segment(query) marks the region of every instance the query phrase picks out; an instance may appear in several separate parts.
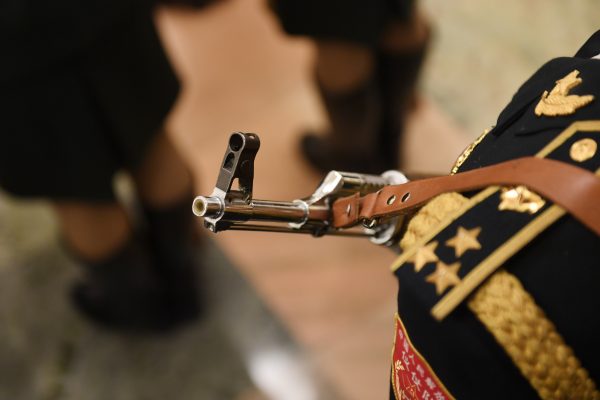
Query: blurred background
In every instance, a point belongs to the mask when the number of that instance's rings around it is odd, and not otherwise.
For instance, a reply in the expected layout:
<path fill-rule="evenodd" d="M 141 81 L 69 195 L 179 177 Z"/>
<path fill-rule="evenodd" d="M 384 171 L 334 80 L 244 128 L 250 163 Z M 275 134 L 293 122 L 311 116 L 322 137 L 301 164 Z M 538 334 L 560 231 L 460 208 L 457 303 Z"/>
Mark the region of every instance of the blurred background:
<path fill-rule="evenodd" d="M 69 305 L 66 294 L 77 269 L 62 249 L 54 217 L 44 202 L 21 202 L 3 193 L 0 197 L 0 399 L 86 400 L 97 399 L 350 399 L 387 399 L 389 387 L 388 375 L 397 285 L 388 268 L 395 255 L 360 239 L 320 238 L 268 233 L 225 232 L 212 236 L 198 255 L 206 267 L 202 277 L 209 309 L 206 317 L 169 335 L 154 337 L 121 334 L 96 328 L 80 317 Z M 306 164 L 297 147 L 305 128 L 326 129 L 328 122 L 311 77 L 316 48 L 309 40 L 286 36 L 262 0 L 227 0 L 198 11 L 175 7 L 160 7 L 154 16 L 164 44 L 184 87 L 168 122 L 169 131 L 194 173 L 196 194 L 211 194 L 229 134 L 235 130 L 259 134 L 262 144 L 256 160 L 254 194 L 256 198 L 290 200 L 311 194 L 322 176 Z M 432 41 L 422 77 L 417 105 L 409 120 L 401 148 L 403 170 L 446 174 L 461 150 L 490 125 L 521 83 L 549 58 L 574 54 L 580 45 L 600 27 L 600 10 L 595 1 L 532 0 L 528 1 L 424 0 L 420 4 L 433 25 Z"/>

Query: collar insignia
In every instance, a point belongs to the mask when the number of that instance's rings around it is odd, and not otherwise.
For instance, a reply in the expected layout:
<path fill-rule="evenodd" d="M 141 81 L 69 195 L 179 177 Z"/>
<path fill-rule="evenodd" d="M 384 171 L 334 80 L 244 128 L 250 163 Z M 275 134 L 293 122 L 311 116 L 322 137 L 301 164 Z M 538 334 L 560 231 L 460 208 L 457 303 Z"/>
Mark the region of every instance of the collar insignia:
<path fill-rule="evenodd" d="M 563 116 L 572 114 L 578 109 L 588 104 L 595 99 L 593 95 L 569 95 L 569 91 L 582 83 L 582 79 L 578 77 L 580 71 L 574 70 L 563 78 L 557 81 L 551 92 L 545 91 L 535 109 L 536 116 Z"/>

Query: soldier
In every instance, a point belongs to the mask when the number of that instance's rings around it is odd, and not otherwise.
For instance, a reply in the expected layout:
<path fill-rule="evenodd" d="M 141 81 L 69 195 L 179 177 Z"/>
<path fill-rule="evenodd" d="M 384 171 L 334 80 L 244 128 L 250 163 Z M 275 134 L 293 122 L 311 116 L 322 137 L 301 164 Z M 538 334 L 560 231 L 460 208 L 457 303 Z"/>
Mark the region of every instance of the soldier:
<path fill-rule="evenodd" d="M 597 294 L 600 278 L 598 236 L 563 209 L 523 186 L 488 188 L 463 194 L 447 193 L 432 200 L 413 217 L 400 244 L 404 251 L 393 267 L 400 284 L 392 367 L 392 399 L 498 398 L 599 399 L 600 393 L 595 383 L 600 381 L 599 343 L 600 321 L 596 313 L 600 305 Z M 495 127 L 483 134 L 461 156 L 451 172 L 458 173 L 496 164 L 516 158 L 533 155 L 563 162 L 598 174 L 600 162 L 597 148 L 600 138 L 600 36 L 598 30 L 574 56 L 554 59 L 542 66 L 518 91 L 499 117 Z M 600 197 L 584 199 L 587 206 L 596 208 Z"/>

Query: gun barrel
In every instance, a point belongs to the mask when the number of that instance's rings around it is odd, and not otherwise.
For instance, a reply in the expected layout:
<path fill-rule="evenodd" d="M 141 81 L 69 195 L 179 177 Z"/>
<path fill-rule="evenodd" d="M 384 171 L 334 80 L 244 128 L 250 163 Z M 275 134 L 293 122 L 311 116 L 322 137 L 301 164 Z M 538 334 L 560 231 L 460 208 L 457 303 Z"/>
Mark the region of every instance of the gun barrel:
<path fill-rule="evenodd" d="M 259 200 L 253 200 L 246 202 L 241 199 L 236 199 L 231 201 L 226 204 L 219 197 L 213 196 L 209 197 L 199 196 L 194 199 L 192 208 L 195 215 L 207 219 L 219 220 L 233 222 L 257 221 L 299 224 L 308 221 L 312 222 L 327 223 L 329 216 L 329 207 L 318 205 L 308 205 L 304 202 L 298 201 L 291 202 L 287 201 Z"/>
<path fill-rule="evenodd" d="M 223 211 L 224 207 L 224 203 L 219 197 L 213 196 L 206 197 L 204 196 L 197 196 L 194 200 L 192 206 L 192 210 L 195 215 L 199 217 L 203 217 L 214 218 L 218 217 Z"/>

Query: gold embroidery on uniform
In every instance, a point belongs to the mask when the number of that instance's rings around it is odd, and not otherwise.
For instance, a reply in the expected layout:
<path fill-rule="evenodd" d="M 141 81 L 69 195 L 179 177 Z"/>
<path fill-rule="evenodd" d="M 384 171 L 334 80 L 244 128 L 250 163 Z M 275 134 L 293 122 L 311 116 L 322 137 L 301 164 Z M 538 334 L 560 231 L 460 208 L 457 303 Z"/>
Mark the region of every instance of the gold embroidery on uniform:
<path fill-rule="evenodd" d="M 467 304 L 484 325 L 494 336 L 526 378 L 537 391 L 542 399 L 574 398 L 581 399 L 599 399 L 600 395 L 588 373 L 581 365 L 572 351 L 541 310 L 515 277 L 501 269 L 490 271 L 496 273 L 486 280 L 482 280 L 481 288 L 477 290 L 477 286 L 473 286 L 467 294 L 474 293 Z M 549 210 L 535 220 L 543 224 L 540 231 L 565 213 L 558 206 L 551 206 Z M 446 297 L 463 287 L 474 283 L 467 275 L 461 284 L 455 287 Z M 427 233 L 423 231 L 412 241 L 420 241 Z M 455 207 L 460 208 L 460 202 L 456 202 Z M 499 252 L 500 257 L 508 254 Z M 519 235 L 526 233 L 520 230 Z"/>
<path fill-rule="evenodd" d="M 502 265 L 513 255 L 529 243 L 543 231 L 567 213 L 564 209 L 556 205 L 552 205 L 541 214 L 534 219 L 493 252 L 468 273 L 462 280 L 461 284 L 454 288 L 447 294 L 432 308 L 431 312 L 434 317 L 439 320 L 443 319 L 462 302 L 465 298 L 471 294 L 473 290 Z M 596 176 L 600 176 L 600 168 L 595 171 Z"/>
<path fill-rule="evenodd" d="M 448 287 L 458 285 L 461 281 L 457 274 L 460 267 L 460 263 L 458 262 L 448 265 L 440 261 L 436 265 L 436 270 L 431 274 L 426 277 L 426 281 L 435 285 L 436 289 L 436 293 L 439 295 L 443 293 Z"/>
<path fill-rule="evenodd" d="M 402 252 L 390 267 L 392 273 L 403 266 L 406 261 L 412 257 L 418 247 L 424 245 L 431 240 L 440 232 L 466 212 L 492 195 L 499 189 L 496 185 L 483 190 L 471 198 L 457 210 L 450 213 L 445 217 L 436 225 L 435 229 L 431 229 L 428 233 Z M 541 158 L 545 157 L 564 143 L 577 132 L 581 131 L 588 132 L 596 132 L 600 131 L 600 120 L 575 121 L 534 156 Z M 442 320 L 451 310 L 440 313 L 441 317 L 435 317 Z M 480 281 L 468 291 L 461 300 L 469 294 L 472 289 L 478 285 Z M 443 298 L 442 301 L 454 292 L 459 286 Z M 464 286 L 464 279 L 462 283 L 460 287 Z"/>
<path fill-rule="evenodd" d="M 508 188 L 502 188 L 500 196 L 501 201 L 498 207 L 499 211 L 507 210 L 519 212 L 527 212 L 530 214 L 534 214 L 545 205 L 545 201 L 538 195 L 534 192 L 528 190 L 525 186 L 519 185 L 519 186 Z"/>
<path fill-rule="evenodd" d="M 593 157 L 596 153 L 597 149 L 597 145 L 596 141 L 590 138 L 585 138 L 575 142 L 570 149 L 570 156 L 574 161 L 581 162 L 585 161 Z"/>
<path fill-rule="evenodd" d="M 580 71 L 574 70 L 563 78 L 557 81 L 551 92 L 545 91 L 535 109 L 535 113 L 538 117 L 542 115 L 549 116 L 561 116 L 573 114 L 578 109 L 588 104 L 595 99 L 593 95 L 569 95 L 570 90 L 582 83 L 582 79 L 578 77 Z"/>
<path fill-rule="evenodd" d="M 427 263 L 431 262 L 435 262 L 439 260 L 436 254 L 434 254 L 439 242 L 435 241 L 419 248 L 414 255 L 411 260 L 414 264 L 415 272 L 419 272 Z"/>
<path fill-rule="evenodd" d="M 440 232 L 469 210 L 495 193 L 499 190 L 499 186 L 491 186 L 478 193 L 459 206 L 459 208 L 454 211 L 449 212 L 447 216 L 442 219 L 436 226 L 427 232 L 428 233 L 418 240 L 411 246 L 404 250 L 393 263 L 390 268 L 392 272 L 394 272 L 405 264 L 414 254 L 419 247 L 424 245 L 435 237 Z M 445 195 L 441 195 L 434 199 L 446 200 Z M 414 217 L 411 222 L 416 220 Z"/>
<path fill-rule="evenodd" d="M 468 230 L 461 226 L 459 226 L 456 235 L 452 238 L 446 241 L 447 246 L 455 248 L 455 253 L 456 257 L 461 257 L 466 251 L 471 249 L 476 250 L 481 249 L 481 246 L 477 238 L 481 231 L 481 227 L 478 227 Z"/>
<path fill-rule="evenodd" d="M 480 284 L 494 272 L 501 265 L 509 258 L 532 240 L 539 234 L 565 214 L 564 210 L 554 204 L 541 214 L 493 252 L 466 275 L 462 280 L 460 286 L 455 287 L 438 302 L 432 309 L 431 313 L 436 319 L 441 320 L 444 318 L 462 302 Z"/>
<path fill-rule="evenodd" d="M 584 121 L 577 121 L 573 123 L 540 151 L 534 156 L 538 157 L 543 158 L 562 145 L 578 131 L 585 132 L 593 132 L 597 133 L 600 129 L 600 120 L 588 120 Z"/>
<path fill-rule="evenodd" d="M 599 399 L 600 395 L 595 384 L 572 350 L 564 340 L 553 324 L 515 276 L 503 270 L 499 270 L 482 285 L 468 303 L 469 307 L 502 347 L 543 400 L 569 398 L 587 400 Z"/>
<path fill-rule="evenodd" d="M 473 142 L 469 145 L 457 159 L 454 165 L 451 170 L 450 175 L 453 175 L 457 173 L 459 169 L 462 165 L 468 158 L 474 150 L 493 128 L 491 127 L 484 130 L 482 134 Z"/>

